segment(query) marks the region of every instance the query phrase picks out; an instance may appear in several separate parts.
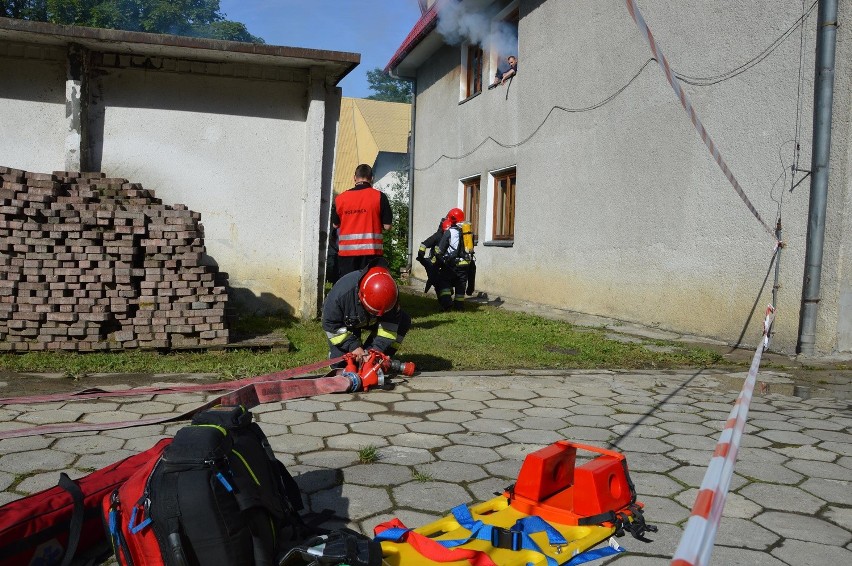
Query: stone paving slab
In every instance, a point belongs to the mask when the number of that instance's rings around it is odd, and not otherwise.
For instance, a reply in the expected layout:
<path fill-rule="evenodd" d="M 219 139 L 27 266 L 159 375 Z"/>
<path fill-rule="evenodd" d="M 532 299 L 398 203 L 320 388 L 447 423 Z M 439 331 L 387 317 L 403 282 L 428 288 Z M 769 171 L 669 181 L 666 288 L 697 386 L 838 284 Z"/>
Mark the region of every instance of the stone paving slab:
<path fill-rule="evenodd" d="M 619 540 L 630 552 L 599 562 L 621 566 L 667 565 L 676 547 L 722 426 L 742 383 L 742 372 L 687 370 L 599 371 L 547 370 L 427 373 L 398 384 L 392 391 L 331 395 L 259 406 L 254 412 L 280 459 L 291 469 L 311 510 L 333 509 L 341 519 L 328 525 L 345 525 L 369 534 L 375 525 L 394 516 L 413 527 L 441 517 L 455 504 L 483 501 L 513 482 L 525 455 L 561 437 L 625 452 L 648 521 L 661 527 L 649 545 L 627 537 Z M 848 401 L 828 397 L 804 399 L 779 392 L 778 381 L 756 392 L 713 555 L 713 564 L 783 565 L 852 563 L 852 416 Z M 147 448 L 186 423 L 173 423 L 91 433 L 53 434 L 0 441 L 0 505 L 53 485 L 62 470 L 74 478 Z M 202 403 L 206 396 L 174 393 L 155 396 L 0 407 L 0 430 L 72 421 L 97 422 L 180 412 Z M 360 455 L 367 446 L 375 450 L 376 462 L 360 462 Z M 157 376 L 172 383 L 174 376 Z"/>

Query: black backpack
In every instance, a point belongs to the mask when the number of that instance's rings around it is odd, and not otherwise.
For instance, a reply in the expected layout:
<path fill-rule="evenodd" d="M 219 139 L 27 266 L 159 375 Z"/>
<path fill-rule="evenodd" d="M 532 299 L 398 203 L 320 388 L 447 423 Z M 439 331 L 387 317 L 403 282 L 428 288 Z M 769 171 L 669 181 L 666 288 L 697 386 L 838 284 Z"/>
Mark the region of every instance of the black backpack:
<path fill-rule="evenodd" d="M 233 566 L 274 566 L 287 549 L 305 536 L 304 524 L 297 513 L 303 506 L 298 486 L 282 463 L 275 458 L 265 435 L 257 424 L 252 422 L 252 414 L 242 407 L 217 407 L 197 414 L 190 425 L 180 429 L 146 477 L 133 478 L 112 494 L 108 509 L 105 500 L 106 519 L 120 565 L 163 563 L 167 566 L 204 566 L 218 564 Z"/>

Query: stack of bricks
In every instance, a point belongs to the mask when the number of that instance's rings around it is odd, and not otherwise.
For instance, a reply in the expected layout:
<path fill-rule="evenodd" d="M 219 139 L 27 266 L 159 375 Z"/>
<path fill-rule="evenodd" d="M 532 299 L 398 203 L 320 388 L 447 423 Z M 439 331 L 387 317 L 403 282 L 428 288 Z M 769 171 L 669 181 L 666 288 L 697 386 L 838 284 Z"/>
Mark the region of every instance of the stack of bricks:
<path fill-rule="evenodd" d="M 0 351 L 62 350 L 83 352 L 100 350 L 198 348 L 226 345 L 228 341 L 225 314 L 227 304 L 226 275 L 201 262 L 205 251 L 200 215 L 182 205 L 166 206 L 149 191 L 124 179 L 106 178 L 104 174 L 57 171 L 52 174 L 32 173 L 0 166 Z"/>

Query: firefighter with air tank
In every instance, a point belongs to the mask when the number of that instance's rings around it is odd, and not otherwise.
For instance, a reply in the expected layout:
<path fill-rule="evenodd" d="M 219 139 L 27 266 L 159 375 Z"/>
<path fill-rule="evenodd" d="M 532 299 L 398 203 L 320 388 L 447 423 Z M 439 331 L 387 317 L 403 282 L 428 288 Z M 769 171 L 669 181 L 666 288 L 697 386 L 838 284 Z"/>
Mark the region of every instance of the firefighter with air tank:
<path fill-rule="evenodd" d="M 459 208 L 452 208 L 442 220 L 437 231 L 421 243 L 417 258 L 427 271 L 427 281 L 426 292 L 434 284 L 438 301 L 443 310 L 464 310 L 465 295 L 472 295 L 475 284 L 475 263 L 473 251 L 473 236 L 469 222 L 465 222 L 464 211 Z M 426 257 L 427 250 L 431 254 Z"/>

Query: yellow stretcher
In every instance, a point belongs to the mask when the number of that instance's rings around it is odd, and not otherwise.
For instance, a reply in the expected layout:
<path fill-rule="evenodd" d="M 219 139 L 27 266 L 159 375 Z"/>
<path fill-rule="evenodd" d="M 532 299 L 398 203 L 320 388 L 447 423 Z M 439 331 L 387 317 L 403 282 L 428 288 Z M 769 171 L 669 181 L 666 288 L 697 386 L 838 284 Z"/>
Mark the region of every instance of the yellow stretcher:
<path fill-rule="evenodd" d="M 568 546 L 556 547 L 550 545 L 547 536 L 544 532 L 532 534 L 531 537 L 545 553 L 561 565 L 567 563 L 573 556 L 593 547 L 610 537 L 615 531 L 614 526 L 570 526 L 549 522 L 568 542 Z M 523 566 L 528 563 L 537 566 L 546 566 L 547 560 L 543 554 L 529 550 L 512 550 L 494 547 L 485 540 L 472 540 L 458 548 L 477 550 L 487 553 L 492 561 L 499 566 Z M 425 557 L 408 543 L 382 541 L 383 562 L 384 566 L 431 566 L 437 564 L 448 566 L 470 566 L 470 562 L 466 560 L 439 563 Z M 472 516 L 488 524 L 508 529 L 526 515 L 512 508 L 505 497 L 496 497 L 488 501 L 474 505 L 470 509 Z M 451 514 L 439 520 L 413 530 L 418 533 L 437 540 L 451 540 L 467 538 L 471 532 L 461 526 Z"/>
<path fill-rule="evenodd" d="M 619 536 L 628 530 L 637 539 L 649 542 L 644 536 L 645 531 L 655 532 L 656 528 L 643 522 L 642 505 L 636 501 L 636 493 L 629 476 L 625 457 L 617 452 L 565 441 L 559 441 L 527 456 L 516 481 L 503 495 L 468 508 L 457 508 L 451 515 L 406 533 L 399 528 L 387 532 L 402 534 L 403 538 L 381 541 L 383 566 L 431 566 L 439 564 L 447 566 L 550 566 L 567 564 L 577 555 L 594 547 L 614 534 Z M 466 557 L 456 560 L 442 548 L 437 550 L 437 541 L 456 541 L 451 550 L 464 552 Z M 575 467 L 576 449 L 598 453 L 596 458 Z M 527 525 L 545 525 L 550 532 L 518 525 L 518 520 Z M 386 524 L 378 526 L 378 531 L 393 525 Z M 521 530 L 526 543 L 519 544 Z"/>

